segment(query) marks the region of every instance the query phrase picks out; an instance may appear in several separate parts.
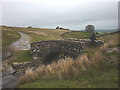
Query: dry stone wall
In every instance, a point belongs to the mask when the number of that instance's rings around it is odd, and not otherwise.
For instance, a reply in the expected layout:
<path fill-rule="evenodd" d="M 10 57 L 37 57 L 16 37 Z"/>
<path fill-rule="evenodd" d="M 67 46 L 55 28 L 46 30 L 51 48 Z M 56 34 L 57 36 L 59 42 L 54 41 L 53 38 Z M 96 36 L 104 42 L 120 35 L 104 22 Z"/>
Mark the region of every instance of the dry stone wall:
<path fill-rule="evenodd" d="M 31 45 L 31 51 L 32 57 L 36 60 L 41 60 L 43 61 L 48 60 L 45 62 L 51 62 L 53 61 L 49 61 L 54 57 L 54 59 L 58 59 L 56 58 L 60 59 L 62 57 L 70 57 L 74 59 L 76 58 L 84 52 L 84 48 L 86 45 L 89 46 L 98 46 L 103 44 L 103 42 L 99 41 L 98 41 L 93 45 L 90 40 L 73 39 L 72 39 L 67 39 L 63 40 L 53 40 L 47 41 L 33 42 Z"/>

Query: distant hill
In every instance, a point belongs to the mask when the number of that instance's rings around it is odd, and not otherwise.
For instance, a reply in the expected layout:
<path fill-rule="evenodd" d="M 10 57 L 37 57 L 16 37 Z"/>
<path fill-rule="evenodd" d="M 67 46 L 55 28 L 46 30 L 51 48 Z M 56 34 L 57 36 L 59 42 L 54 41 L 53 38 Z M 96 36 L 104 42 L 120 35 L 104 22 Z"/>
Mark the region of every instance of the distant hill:
<path fill-rule="evenodd" d="M 115 32 L 119 30 L 117 29 L 114 29 L 110 30 L 94 30 L 97 32 Z"/>
<path fill-rule="evenodd" d="M 94 31 L 99 32 L 115 32 L 119 30 L 117 29 L 105 30 L 104 29 L 100 30 L 99 29 Z M 85 32 L 85 30 L 72 30 L 70 31 L 79 32 L 80 31 L 81 32 Z"/>

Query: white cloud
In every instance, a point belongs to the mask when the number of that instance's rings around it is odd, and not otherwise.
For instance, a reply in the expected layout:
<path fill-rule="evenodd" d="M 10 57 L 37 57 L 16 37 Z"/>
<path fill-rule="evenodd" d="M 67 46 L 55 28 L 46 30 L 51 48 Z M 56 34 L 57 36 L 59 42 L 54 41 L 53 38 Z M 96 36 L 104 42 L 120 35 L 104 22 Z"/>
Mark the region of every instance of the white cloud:
<path fill-rule="evenodd" d="M 117 27 L 118 11 L 118 3 L 116 2 L 80 2 L 80 0 L 58 0 L 40 0 L 37 2 L 28 2 L 24 1 L 26 2 L 7 2 L 2 3 L 3 5 L 3 14 L 2 12 L 3 18 L 3 24 L 8 25 L 21 26 L 25 26 L 32 25 L 36 27 L 43 27 L 54 28 L 58 25 L 60 25 L 67 28 L 74 29 L 84 29 L 85 25 L 88 24 L 93 24 L 97 26 L 95 27 L 99 29 L 102 28 L 111 28 L 116 26 Z"/>
<path fill-rule="evenodd" d="M 1 0 L 1 2 L 46 2 L 44 3 L 49 2 L 47 3 L 56 2 L 54 3 L 58 2 L 60 2 L 58 3 L 62 2 L 66 3 L 71 2 L 69 3 L 74 2 L 119 2 L 119 0 Z"/>

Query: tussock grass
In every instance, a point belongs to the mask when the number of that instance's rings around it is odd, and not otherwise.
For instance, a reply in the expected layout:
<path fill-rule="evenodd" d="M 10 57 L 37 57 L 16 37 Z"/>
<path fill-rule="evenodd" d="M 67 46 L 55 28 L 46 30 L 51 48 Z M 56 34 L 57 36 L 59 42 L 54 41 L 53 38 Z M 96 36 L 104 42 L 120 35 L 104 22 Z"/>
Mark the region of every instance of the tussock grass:
<path fill-rule="evenodd" d="M 109 45 L 108 44 L 104 44 L 101 48 L 100 46 L 100 51 L 103 52 L 107 50 Z"/>
<path fill-rule="evenodd" d="M 81 70 L 82 71 L 87 70 L 87 66 L 89 66 L 90 62 L 87 57 L 86 55 L 83 55 L 79 57 L 75 60 L 74 60 L 70 58 L 69 57 L 64 60 L 62 59 L 57 62 L 53 62 L 53 63 L 46 66 L 44 65 L 40 67 L 39 67 L 34 71 L 36 72 L 31 71 L 33 70 L 29 68 L 30 69 L 26 70 L 25 75 L 21 76 L 19 81 L 21 82 L 19 83 L 23 83 L 35 80 L 39 78 L 46 79 L 70 79 L 77 76 Z"/>
<path fill-rule="evenodd" d="M 24 83 L 39 79 L 39 78 L 42 79 L 72 79 L 78 76 L 78 74 L 79 76 L 81 72 L 84 71 L 89 70 L 87 69 L 94 65 L 96 68 L 100 61 L 101 62 L 103 60 L 104 56 L 102 54 L 103 51 L 106 51 L 109 45 L 107 44 L 106 44 L 104 45 L 97 50 L 90 58 L 87 57 L 90 57 L 86 54 L 84 54 L 80 56 L 75 60 L 72 60 L 74 59 L 68 57 L 64 60 L 65 59 L 61 59 L 57 62 L 53 62 L 52 64 L 46 65 L 48 66 L 43 65 L 40 67 L 39 67 L 34 71 L 31 70 L 33 69 L 28 69 L 24 75 L 20 77 L 19 81 L 20 83 Z"/>
<path fill-rule="evenodd" d="M 21 81 L 27 82 L 35 80 L 38 78 L 38 75 L 31 70 L 33 69 L 28 69 L 27 71 L 26 69 L 25 75 L 20 77 Z"/>

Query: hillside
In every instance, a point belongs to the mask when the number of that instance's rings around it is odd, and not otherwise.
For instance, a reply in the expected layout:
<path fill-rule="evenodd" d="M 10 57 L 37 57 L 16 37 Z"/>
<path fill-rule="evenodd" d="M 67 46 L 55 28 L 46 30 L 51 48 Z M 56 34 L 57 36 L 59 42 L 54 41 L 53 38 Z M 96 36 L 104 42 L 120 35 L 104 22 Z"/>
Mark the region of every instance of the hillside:
<path fill-rule="evenodd" d="M 118 87 L 118 53 L 117 55 L 118 51 L 116 50 L 118 47 L 118 33 L 114 34 L 110 34 L 97 38 L 105 42 L 105 45 L 100 48 L 92 48 L 86 47 L 86 49 L 84 53 L 83 60 L 84 61 L 79 64 L 76 64 L 76 62 L 79 63 L 79 61 L 83 59 L 79 58 L 75 62 L 74 60 L 70 58 L 66 58 L 65 62 L 63 63 L 66 63 L 64 67 L 62 63 L 54 63 L 48 66 L 43 66 L 45 67 L 46 73 L 42 72 L 43 69 L 41 67 L 40 71 L 41 69 L 40 73 L 44 75 L 43 76 L 41 75 L 36 78 L 35 77 L 36 73 L 32 74 L 34 73 L 31 71 L 27 73 L 21 78 L 17 87 L 24 88 L 71 88 L 86 88 L 84 87 L 91 88 L 114 88 Z M 31 41 L 30 42 L 42 41 L 49 40 L 63 39 L 76 38 L 81 38 L 85 39 L 89 37 L 91 35 L 90 33 L 82 32 L 78 32 L 62 30 L 51 29 L 31 28 L 27 28 L 11 27 L 3 26 L 2 29 L 2 36 L 3 34 L 2 41 L 3 51 L 7 49 L 5 48 L 10 48 L 9 46 L 14 42 L 18 40 L 21 36 L 18 33 L 18 31 L 30 36 L 31 37 Z M 15 62 L 23 63 L 24 62 L 32 62 L 34 61 L 32 57 L 31 58 L 30 50 L 22 50 L 24 51 L 18 50 L 13 50 L 9 49 L 11 50 L 11 55 L 7 62 L 11 65 Z M 51 68 L 52 71 L 50 72 L 47 72 Z M 59 73 L 55 71 L 57 70 L 56 69 L 60 72 Z M 63 73 L 61 72 L 65 70 L 67 70 Z M 57 67 L 58 66 L 61 68 L 57 69 Z M 52 72 L 56 72 L 54 75 Z M 61 77 L 58 77 L 60 73 Z M 100 32 L 99 36 L 101 34 Z M 94 61 L 93 59 L 94 57 Z"/>

